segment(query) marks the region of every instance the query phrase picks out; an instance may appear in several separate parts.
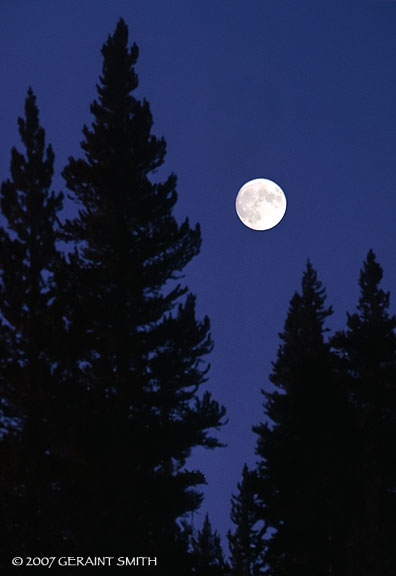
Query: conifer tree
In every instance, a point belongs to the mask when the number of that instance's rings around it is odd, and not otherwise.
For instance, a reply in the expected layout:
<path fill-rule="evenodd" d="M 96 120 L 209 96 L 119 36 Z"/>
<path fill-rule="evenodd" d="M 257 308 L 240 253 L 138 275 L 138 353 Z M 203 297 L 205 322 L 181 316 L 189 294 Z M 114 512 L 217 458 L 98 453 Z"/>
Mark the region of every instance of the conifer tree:
<path fill-rule="evenodd" d="M 154 181 L 154 173 L 163 164 L 166 148 L 165 141 L 151 134 L 152 118 L 148 103 L 133 96 L 139 82 L 134 68 L 138 55 L 137 45 L 128 46 L 128 27 L 121 19 L 103 47 L 103 70 L 98 87 L 98 99 L 92 103 L 93 124 L 84 128 L 83 158 L 70 158 L 63 174 L 72 197 L 80 206 L 78 216 L 65 224 L 64 235 L 77 246 L 69 261 L 68 273 L 71 293 L 68 317 L 69 330 L 76 352 L 74 364 L 79 367 L 78 388 L 81 410 L 75 417 L 75 429 L 71 452 L 77 462 L 84 462 L 74 480 L 76 497 L 81 499 L 81 512 L 73 528 L 77 544 L 84 546 L 105 546 L 124 553 L 131 541 L 144 553 L 154 555 L 170 556 L 182 540 L 177 520 L 200 505 L 201 496 L 196 487 L 204 482 L 203 474 L 186 468 L 186 462 L 194 446 L 213 448 L 220 444 L 210 433 L 222 424 L 224 411 L 208 392 L 198 393 L 209 369 L 202 360 L 212 349 L 209 320 L 196 318 L 194 297 L 181 282 L 184 267 L 199 252 L 201 241 L 199 225 L 192 229 L 187 220 L 178 225 L 172 213 L 177 200 L 176 179 L 173 174 L 163 182 Z"/>
<path fill-rule="evenodd" d="M 53 169 L 54 156 L 51 146 L 45 146 L 45 130 L 40 126 L 38 109 L 33 91 L 29 89 L 25 104 L 25 117 L 18 119 L 19 132 L 26 152 L 20 152 L 14 147 L 11 153 L 11 178 L 2 183 L 0 196 L 2 217 L 6 225 L 0 229 L 0 313 L 2 320 L 2 348 L 4 353 L 1 363 L 1 396 L 10 425 L 2 440 L 3 464 L 2 490 L 3 526 L 6 532 L 13 532 L 13 542 L 19 553 L 31 545 L 37 553 L 46 534 L 51 534 L 53 517 L 51 510 L 54 477 L 51 470 L 55 456 L 53 452 L 54 415 L 57 393 L 52 374 L 56 359 L 55 345 L 59 328 L 53 306 L 56 289 L 54 277 L 58 259 L 56 240 L 57 216 L 62 207 L 62 195 L 50 191 Z M 22 513 L 18 518 L 18 507 Z M 6 475 L 12 470 L 11 476 Z"/>
<path fill-rule="evenodd" d="M 334 380 L 333 360 L 324 337 L 324 322 L 333 310 L 325 305 L 326 293 L 309 261 L 303 276 L 301 294 L 295 293 L 291 300 L 277 356 L 270 379 L 275 388 L 268 393 L 263 390 L 267 420 L 253 429 L 258 435 L 256 452 L 258 456 L 258 492 L 261 508 L 260 515 L 268 527 L 265 560 L 270 576 L 289 575 L 317 576 L 342 571 L 344 558 L 343 541 L 343 486 L 346 456 L 344 452 L 346 416 L 346 402 L 343 393 Z"/>
<path fill-rule="evenodd" d="M 257 499 L 257 481 L 256 474 L 248 469 L 246 463 L 243 469 L 241 482 L 237 484 L 238 491 L 237 495 L 232 496 L 231 507 L 231 519 L 235 527 L 233 532 L 229 531 L 228 534 L 230 553 L 231 574 L 234 576 L 257 576 L 263 573 L 264 544 L 265 524 L 260 517 L 260 510 Z"/>
<path fill-rule="evenodd" d="M 202 528 L 192 542 L 192 562 L 193 564 L 192 573 L 198 576 L 224 576 L 227 572 L 227 568 L 222 551 L 220 538 L 217 531 L 213 530 L 209 518 L 208 514 L 206 514 Z"/>
<path fill-rule="evenodd" d="M 396 317 L 389 312 L 390 294 L 380 287 L 383 271 L 376 259 L 374 252 L 369 250 L 360 274 L 360 294 L 357 311 L 347 316 L 347 330 L 338 332 L 331 341 L 340 356 L 346 380 L 350 403 L 353 409 L 353 420 L 355 428 L 355 448 L 351 456 L 351 460 L 354 483 L 353 512 L 349 525 L 349 573 L 374 576 L 394 574 L 396 569 L 395 555 L 396 535 L 396 450 L 394 441 L 396 433 L 396 338 L 395 333 Z"/>

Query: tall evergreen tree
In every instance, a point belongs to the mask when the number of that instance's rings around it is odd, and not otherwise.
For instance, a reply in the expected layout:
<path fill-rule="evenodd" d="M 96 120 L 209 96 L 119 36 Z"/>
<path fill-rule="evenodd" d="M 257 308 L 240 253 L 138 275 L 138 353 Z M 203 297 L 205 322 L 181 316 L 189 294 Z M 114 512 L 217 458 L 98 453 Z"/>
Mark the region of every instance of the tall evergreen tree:
<path fill-rule="evenodd" d="M 81 499 L 81 513 L 73 527 L 77 544 L 99 549 L 100 543 L 124 553 L 131 541 L 142 552 L 172 557 L 172 552 L 181 540 L 177 520 L 200 505 L 201 496 L 195 487 L 204 482 L 202 473 L 186 469 L 186 461 L 195 445 L 213 448 L 220 444 L 210 433 L 222 424 L 224 410 L 207 393 L 197 394 L 208 373 L 202 358 L 212 349 L 208 317 L 198 321 L 195 312 L 195 298 L 180 282 L 184 267 L 199 252 L 201 240 L 199 225 L 191 229 L 188 220 L 178 225 L 172 213 L 177 199 L 175 175 L 160 183 L 153 180 L 154 173 L 163 163 L 166 149 L 165 141 L 151 134 L 152 118 L 148 103 L 134 98 L 138 82 L 134 68 L 138 55 L 137 45 L 128 46 L 128 27 L 121 19 L 103 47 L 103 70 L 98 87 L 98 99 L 92 103 L 93 125 L 83 129 L 83 158 L 71 158 L 63 173 L 69 190 L 80 207 L 78 216 L 65 225 L 65 236 L 78 247 L 70 258 L 68 271 L 72 295 L 68 318 L 71 340 L 76 351 L 75 365 L 79 367 L 78 390 L 81 400 L 80 415 L 75 414 L 75 429 L 70 448 L 79 470 L 74 479 L 76 496 Z"/>
<path fill-rule="evenodd" d="M 231 574 L 234 576 L 256 576 L 263 574 L 264 568 L 263 560 L 264 556 L 265 542 L 264 538 L 266 526 L 260 515 L 260 508 L 257 499 L 257 478 L 255 473 L 249 470 L 245 463 L 243 470 L 241 482 L 237 486 L 239 494 L 232 496 L 231 507 L 231 519 L 235 527 L 234 531 L 229 531 L 228 536 L 230 552 Z"/>
<path fill-rule="evenodd" d="M 227 566 L 222 551 L 220 538 L 217 532 L 213 529 L 207 513 L 202 527 L 192 542 L 192 569 L 191 573 L 198 576 L 223 576 L 227 573 Z"/>
<path fill-rule="evenodd" d="M 52 307 L 56 291 L 54 278 L 58 256 L 55 243 L 56 239 L 57 215 L 62 207 L 62 195 L 50 191 L 53 169 L 54 155 L 51 146 L 46 147 L 44 129 L 40 126 L 38 109 L 33 91 L 29 89 L 25 104 L 25 117 L 18 119 L 19 132 L 26 152 L 21 154 L 14 146 L 11 153 L 11 178 L 2 183 L 0 197 L 4 226 L 0 230 L 0 313 L 2 320 L 2 347 L 4 354 L 0 363 L 1 373 L 0 377 L 2 401 L 11 425 L 4 436 L 2 446 L 4 464 L 2 482 L 4 489 L 2 493 L 3 526 L 8 534 L 14 530 L 13 538 L 9 538 L 20 553 L 30 545 L 38 553 L 44 535 L 51 532 L 50 510 L 53 493 L 51 486 L 54 478 L 50 472 L 53 462 L 54 405 L 56 394 L 52 375 L 55 361 L 55 344 L 59 327 Z M 21 515 L 17 518 L 15 511 L 21 507 Z M 11 476 L 6 475 L 12 470 Z"/>
<path fill-rule="evenodd" d="M 396 450 L 394 441 L 396 434 L 396 317 L 389 313 L 390 295 L 380 287 L 383 271 L 376 259 L 374 252 L 369 250 L 360 274 L 360 295 L 356 313 L 347 315 L 347 330 L 336 334 L 332 342 L 340 357 L 346 377 L 350 403 L 353 409 L 356 443 L 352 457 L 354 480 L 354 514 L 350 521 L 349 544 L 349 573 L 374 576 L 394 574 L 396 569 L 395 552 L 396 542 Z"/>
<path fill-rule="evenodd" d="M 268 525 L 266 559 L 268 573 L 272 576 L 320 575 L 342 573 L 344 560 L 343 537 L 344 465 L 346 461 L 345 443 L 346 401 L 342 389 L 335 383 L 333 362 L 329 347 L 324 338 L 324 322 L 333 310 L 325 305 L 326 293 L 309 261 L 303 276 L 301 294 L 295 293 L 291 300 L 277 356 L 270 379 L 275 388 L 269 392 L 264 392 L 267 421 L 253 428 L 258 435 L 256 452 L 258 456 L 259 496 L 261 504 L 261 517 Z"/>

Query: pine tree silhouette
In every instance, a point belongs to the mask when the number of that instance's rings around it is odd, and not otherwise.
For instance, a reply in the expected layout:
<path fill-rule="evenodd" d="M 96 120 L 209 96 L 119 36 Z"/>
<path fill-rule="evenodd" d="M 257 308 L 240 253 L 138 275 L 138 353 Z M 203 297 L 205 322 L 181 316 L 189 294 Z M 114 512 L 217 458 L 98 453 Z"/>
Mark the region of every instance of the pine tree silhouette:
<path fill-rule="evenodd" d="M 222 551 L 220 538 L 217 532 L 213 530 L 207 513 L 202 527 L 192 542 L 192 561 L 193 565 L 191 573 L 200 576 L 223 576 L 229 572 Z"/>
<path fill-rule="evenodd" d="M 347 316 L 347 330 L 338 332 L 331 341 L 340 357 L 346 380 L 350 403 L 353 408 L 355 446 L 351 457 L 354 491 L 353 500 L 354 504 L 353 515 L 350 519 L 349 544 L 349 573 L 374 576 L 395 574 L 394 552 L 396 544 L 396 450 L 394 444 L 396 418 L 396 338 L 395 333 L 396 317 L 389 313 L 390 295 L 380 287 L 383 271 L 376 259 L 374 252 L 369 250 L 360 274 L 360 296 L 356 312 Z"/>
<path fill-rule="evenodd" d="M 303 574 L 307 576 L 342 572 L 345 556 L 343 532 L 344 470 L 347 452 L 343 447 L 345 443 L 345 430 L 348 422 L 346 398 L 342 388 L 335 383 L 333 359 L 324 337 L 326 319 L 332 312 L 331 307 L 325 307 L 325 290 L 317 278 L 316 272 L 309 261 L 303 276 L 301 294 L 295 293 L 291 300 L 277 356 L 270 379 L 276 389 L 264 393 L 267 420 L 253 428 L 258 435 L 256 452 L 259 458 L 257 474 L 259 479 L 258 494 L 261 504 L 261 517 L 268 527 L 265 561 L 270 576 Z"/>
<path fill-rule="evenodd" d="M 57 456 L 53 449 L 56 423 L 54 418 L 59 402 L 58 390 L 53 377 L 53 368 L 56 361 L 56 343 L 61 321 L 53 306 L 56 290 L 55 277 L 58 259 L 56 247 L 57 223 L 58 214 L 62 207 L 62 195 L 50 191 L 53 169 L 54 155 L 51 146 L 46 147 L 44 130 L 39 123 L 39 114 L 33 90 L 29 89 L 25 104 L 25 117 L 18 119 L 19 132 L 26 152 L 21 153 L 14 147 L 11 153 L 11 178 L 2 183 L 1 190 L 1 210 L 6 226 L 0 229 L 0 310 L 2 321 L 2 345 L 4 353 L 1 364 L 2 401 L 10 418 L 7 433 L 3 435 L 2 510 L 4 534 L 2 541 L 19 553 L 34 549 L 37 553 L 43 549 L 42 541 L 51 536 L 56 519 L 52 512 L 56 495 L 56 466 Z"/>
<path fill-rule="evenodd" d="M 75 462 L 83 462 L 74 478 L 74 497 L 79 499 L 80 514 L 73 528 L 75 542 L 83 548 L 117 550 L 124 554 L 132 541 L 140 553 L 162 557 L 162 565 L 169 568 L 184 540 L 177 520 L 199 506 L 202 497 L 196 487 L 205 481 L 202 474 L 185 466 L 194 446 L 215 447 L 220 444 L 210 433 L 222 425 L 224 411 L 208 392 L 198 393 L 209 369 L 202 358 L 212 350 L 209 319 L 197 320 L 195 312 L 195 298 L 181 282 L 185 265 L 199 253 L 201 239 L 199 226 L 191 228 L 187 219 L 178 225 L 172 213 L 177 198 L 174 174 L 162 183 L 153 180 L 155 172 L 163 163 L 166 149 L 165 141 L 151 134 L 152 116 L 147 102 L 137 100 L 133 94 L 138 82 L 134 68 L 138 55 L 137 45 L 128 46 L 128 27 L 121 19 L 103 47 L 103 70 L 98 87 L 98 99 L 90 106 L 94 118 L 91 128 L 84 127 L 83 158 L 70 158 L 63 174 L 72 197 L 80 206 L 78 216 L 64 225 L 64 236 L 77 247 L 68 260 L 69 296 L 68 324 L 76 355 L 72 363 L 79 368 L 77 391 L 82 408 L 76 413 L 73 452 Z"/>
<path fill-rule="evenodd" d="M 231 557 L 230 561 L 231 565 L 231 574 L 234 576 L 257 576 L 264 573 L 264 565 L 263 561 L 265 546 L 265 537 L 266 525 L 261 519 L 260 508 L 257 499 L 257 478 L 255 473 L 249 470 L 246 463 L 243 468 L 241 482 L 237 484 L 238 491 L 237 495 L 232 496 L 231 507 L 231 519 L 235 527 L 234 531 L 228 531 L 228 537 Z"/>

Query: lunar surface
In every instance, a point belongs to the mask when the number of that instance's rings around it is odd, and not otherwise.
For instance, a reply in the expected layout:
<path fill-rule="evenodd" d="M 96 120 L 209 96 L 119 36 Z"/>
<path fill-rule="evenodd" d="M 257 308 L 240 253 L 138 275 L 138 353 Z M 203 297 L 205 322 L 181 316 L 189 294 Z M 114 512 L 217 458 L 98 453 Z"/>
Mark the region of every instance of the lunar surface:
<path fill-rule="evenodd" d="M 236 200 L 236 211 L 241 221 L 248 227 L 254 230 L 267 230 L 272 228 L 278 224 L 282 219 L 286 211 L 287 204 L 285 195 L 282 189 L 274 182 L 270 180 L 261 178 L 252 180 L 243 185 L 239 191 Z"/>

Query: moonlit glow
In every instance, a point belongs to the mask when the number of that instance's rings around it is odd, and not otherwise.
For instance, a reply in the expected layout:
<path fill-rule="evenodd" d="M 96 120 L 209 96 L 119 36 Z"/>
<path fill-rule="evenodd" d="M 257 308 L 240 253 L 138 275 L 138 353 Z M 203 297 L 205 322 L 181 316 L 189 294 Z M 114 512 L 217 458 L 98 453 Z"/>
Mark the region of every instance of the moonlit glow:
<path fill-rule="evenodd" d="M 236 200 L 236 211 L 241 221 L 248 227 L 254 230 L 267 230 L 272 228 L 278 224 L 282 219 L 286 211 L 287 204 L 285 195 L 282 189 L 274 182 L 270 180 L 260 178 L 249 181 L 242 186 L 238 193 Z"/>

